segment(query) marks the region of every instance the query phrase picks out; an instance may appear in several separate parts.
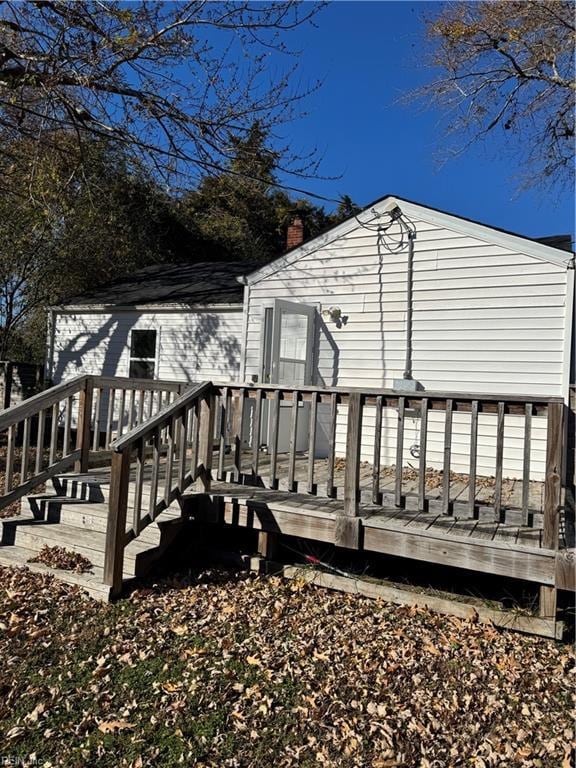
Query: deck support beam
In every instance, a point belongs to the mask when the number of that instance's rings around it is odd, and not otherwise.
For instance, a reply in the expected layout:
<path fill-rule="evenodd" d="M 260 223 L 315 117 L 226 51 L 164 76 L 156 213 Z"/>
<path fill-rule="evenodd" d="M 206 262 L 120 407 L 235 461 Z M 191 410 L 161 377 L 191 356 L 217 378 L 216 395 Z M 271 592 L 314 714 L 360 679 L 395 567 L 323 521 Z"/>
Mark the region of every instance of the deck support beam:
<path fill-rule="evenodd" d="M 362 540 L 362 522 L 360 517 L 351 517 L 344 515 L 338 515 L 335 517 L 334 530 L 334 542 L 336 546 L 351 549 L 361 549 Z"/>
<path fill-rule="evenodd" d="M 273 532 L 269 532 L 261 530 L 258 534 L 258 546 L 257 550 L 259 555 L 266 560 L 271 560 L 275 558 L 277 554 L 279 546 L 279 535 Z"/>

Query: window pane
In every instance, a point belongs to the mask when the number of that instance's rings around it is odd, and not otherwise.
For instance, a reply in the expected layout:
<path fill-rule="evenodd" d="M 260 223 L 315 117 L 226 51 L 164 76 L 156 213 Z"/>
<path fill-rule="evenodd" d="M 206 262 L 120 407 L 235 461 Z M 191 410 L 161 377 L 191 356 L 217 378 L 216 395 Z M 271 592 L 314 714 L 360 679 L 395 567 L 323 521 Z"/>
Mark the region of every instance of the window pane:
<path fill-rule="evenodd" d="M 304 384 L 305 370 L 305 363 L 301 363 L 289 361 L 280 360 L 278 371 L 279 383 L 287 385 L 300 385 Z"/>
<path fill-rule="evenodd" d="M 153 360 L 147 361 L 131 360 L 130 365 L 129 374 L 130 378 L 135 378 L 154 379 L 154 371 L 155 365 Z"/>
<path fill-rule="evenodd" d="M 306 359 L 308 326 L 308 320 L 306 316 L 299 314 L 282 312 L 280 326 L 280 357 L 286 357 L 304 361 Z"/>
<path fill-rule="evenodd" d="M 155 359 L 156 351 L 156 330 L 133 330 L 131 334 L 131 347 L 130 356 L 134 358 L 148 358 Z"/>

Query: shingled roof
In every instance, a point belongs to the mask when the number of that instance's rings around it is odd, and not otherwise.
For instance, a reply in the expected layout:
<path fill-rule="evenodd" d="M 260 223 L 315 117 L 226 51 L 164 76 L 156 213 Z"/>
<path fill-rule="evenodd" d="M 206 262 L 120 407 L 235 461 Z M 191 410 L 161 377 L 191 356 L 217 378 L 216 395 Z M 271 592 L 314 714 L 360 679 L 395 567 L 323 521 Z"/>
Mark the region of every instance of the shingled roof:
<path fill-rule="evenodd" d="M 159 264 L 142 269 L 125 278 L 119 279 L 102 286 L 92 292 L 68 299 L 62 306 L 86 306 L 127 307 L 153 305 L 180 305 L 203 306 L 242 304 L 243 296 L 243 288 L 236 278 L 253 270 L 256 265 L 243 262 L 202 262 L 197 263 Z"/>

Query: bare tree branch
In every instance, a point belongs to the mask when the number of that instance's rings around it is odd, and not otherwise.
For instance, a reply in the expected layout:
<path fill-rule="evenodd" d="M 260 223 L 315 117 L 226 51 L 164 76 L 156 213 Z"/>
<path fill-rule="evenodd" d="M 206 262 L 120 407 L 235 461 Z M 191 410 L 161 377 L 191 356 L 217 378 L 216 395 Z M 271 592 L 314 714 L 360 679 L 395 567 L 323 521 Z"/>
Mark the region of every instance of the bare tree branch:
<path fill-rule="evenodd" d="M 504 2 L 483 1 L 446 3 L 439 13 L 426 21 L 431 50 L 430 64 L 442 75 L 410 97 L 423 99 L 450 112 L 449 136 L 467 146 L 474 140 L 484 139 L 497 128 L 502 129 L 506 144 L 524 169 L 522 184 L 552 186 L 562 189 L 573 184 L 574 176 L 574 153 L 576 90 L 574 57 L 576 41 L 573 4 L 564 0 L 511 0 Z M 453 144 L 448 151 L 459 151 Z"/>

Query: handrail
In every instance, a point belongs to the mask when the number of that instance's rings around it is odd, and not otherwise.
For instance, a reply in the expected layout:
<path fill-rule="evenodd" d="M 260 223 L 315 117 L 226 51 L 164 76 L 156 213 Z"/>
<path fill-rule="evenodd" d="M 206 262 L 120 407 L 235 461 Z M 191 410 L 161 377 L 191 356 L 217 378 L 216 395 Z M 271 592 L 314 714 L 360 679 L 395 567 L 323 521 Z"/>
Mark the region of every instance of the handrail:
<path fill-rule="evenodd" d="M 131 378 L 127 379 L 122 377 L 100 376 L 90 376 L 93 382 L 94 387 L 105 387 L 112 388 L 120 383 L 124 389 L 131 390 L 140 390 L 138 389 L 173 391 L 178 392 L 185 382 L 175 380 Z"/>
<path fill-rule="evenodd" d="M 76 472 L 88 471 L 91 456 L 107 448 L 114 435 L 120 437 L 125 426 L 129 429 L 151 417 L 186 386 L 184 382 L 81 375 L 36 394 L 22 402 L 0 412 L 0 433 L 5 433 L 6 443 L 4 493 L 0 492 L 0 509 L 4 508 L 56 475 L 69 470 L 73 463 Z"/>
<path fill-rule="evenodd" d="M 86 375 L 82 375 L 43 391 L 27 399 L 0 412 L 0 431 L 5 429 L 31 416 L 32 416 L 69 396 L 78 392 L 90 377 Z"/>
<path fill-rule="evenodd" d="M 111 592 L 115 594 L 121 591 L 123 576 L 124 548 L 134 538 L 180 495 L 190 484 L 198 479 L 206 491 L 210 487 L 213 447 L 215 400 L 213 383 L 208 381 L 190 388 L 155 415 L 116 440 L 111 445 L 112 452 L 109 507 L 106 534 L 106 545 L 104 569 L 104 583 L 111 587 Z M 150 480 L 147 486 L 147 512 L 142 512 L 146 463 L 149 457 Z M 127 531 L 127 517 L 129 490 L 133 485 L 132 524 Z M 165 457 L 163 468 L 164 489 L 159 495 L 159 484 L 161 472 L 161 456 Z M 131 476 L 131 464 L 134 456 L 136 463 L 134 477 Z M 177 476 L 173 478 L 175 468 Z"/>
<path fill-rule="evenodd" d="M 382 388 L 346 387 L 332 387 L 305 385 L 281 385 L 246 381 L 222 385 L 214 384 L 217 388 L 221 389 L 225 387 L 229 389 L 261 390 L 273 393 L 277 391 L 284 392 L 292 392 L 296 391 L 302 394 L 313 394 L 317 392 L 326 395 L 334 394 L 341 395 L 352 393 L 358 393 L 365 397 L 381 397 L 414 399 L 419 400 L 425 398 L 432 400 L 472 401 L 476 400 L 492 403 L 497 403 L 504 400 L 508 403 L 521 404 L 529 403 L 536 404 L 564 403 L 562 396 L 530 395 L 493 395 L 486 393 L 470 393 L 429 390 L 408 390 Z"/>
<path fill-rule="evenodd" d="M 110 447 L 113 452 L 121 452 L 141 439 L 146 439 L 159 427 L 165 426 L 171 418 L 189 403 L 197 399 L 208 392 L 213 386 L 211 382 L 207 381 L 188 389 L 173 402 L 166 406 L 155 416 L 136 427 L 121 437 L 111 443 Z"/>

